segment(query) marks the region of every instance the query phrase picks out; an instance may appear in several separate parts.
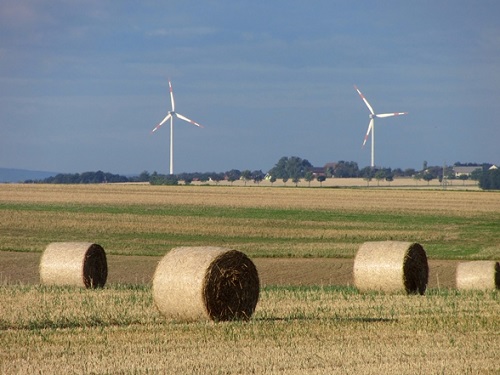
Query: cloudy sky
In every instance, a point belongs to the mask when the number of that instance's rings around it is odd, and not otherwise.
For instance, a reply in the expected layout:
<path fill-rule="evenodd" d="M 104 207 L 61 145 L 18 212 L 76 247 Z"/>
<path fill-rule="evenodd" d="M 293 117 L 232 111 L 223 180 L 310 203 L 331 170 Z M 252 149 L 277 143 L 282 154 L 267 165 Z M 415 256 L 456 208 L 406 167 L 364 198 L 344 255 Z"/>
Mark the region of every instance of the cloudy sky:
<path fill-rule="evenodd" d="M 144 171 L 167 173 L 169 162 L 169 124 L 150 134 L 170 109 L 168 78 L 172 81 L 177 111 L 205 126 L 201 129 L 177 119 L 174 124 L 174 173 L 220 171 L 233 169 L 269 170 L 283 156 L 299 156 L 318 166 L 337 160 L 356 161 L 361 168 L 370 165 L 370 143 L 360 148 L 369 123 L 368 110 L 352 86 L 357 85 L 377 112 L 409 111 L 409 115 L 376 120 L 375 162 L 377 166 L 421 169 L 424 160 L 431 166 L 458 162 L 500 162 L 500 1 L 311 1 L 287 0 L 265 1 L 194 1 L 0 0 L 0 167 L 63 172 L 105 171 L 130 175 Z"/>

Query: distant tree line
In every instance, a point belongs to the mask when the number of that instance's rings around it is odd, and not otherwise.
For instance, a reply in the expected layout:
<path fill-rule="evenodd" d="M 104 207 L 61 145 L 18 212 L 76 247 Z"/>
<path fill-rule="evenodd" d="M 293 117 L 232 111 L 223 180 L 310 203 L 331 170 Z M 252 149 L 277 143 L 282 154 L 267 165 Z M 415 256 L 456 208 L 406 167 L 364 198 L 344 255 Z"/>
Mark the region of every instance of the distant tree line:
<path fill-rule="evenodd" d="M 212 182 L 218 183 L 223 180 L 231 182 L 239 180 L 245 181 L 245 185 L 248 181 L 252 181 L 255 183 L 259 183 L 264 179 L 265 175 L 261 170 L 253 170 L 255 171 L 245 170 L 241 171 L 236 169 L 225 172 L 206 172 L 182 173 L 175 175 L 165 175 L 155 172 L 150 176 L 149 181 L 152 185 L 177 185 L 181 180 L 186 184 L 191 184 L 193 181 L 205 183 Z"/>
<path fill-rule="evenodd" d="M 139 182 L 141 177 L 145 177 L 141 174 L 140 176 L 132 177 L 128 177 L 121 175 L 100 171 L 95 172 L 71 173 L 62 173 L 40 180 L 26 180 L 25 183 L 41 183 L 64 184 L 85 184 L 108 183 Z M 150 179 L 144 180 L 146 183 Z"/>
<path fill-rule="evenodd" d="M 481 188 L 486 190 L 493 189 L 500 189 L 500 173 L 498 169 L 489 169 L 493 164 L 462 163 L 458 162 L 453 166 L 473 166 L 479 167 L 470 176 L 464 175 L 456 177 L 452 166 L 428 166 L 425 160 L 421 171 L 410 168 L 403 170 L 399 168 L 393 169 L 389 168 L 371 167 L 359 168 L 357 163 L 353 161 L 341 161 L 326 164 L 322 167 L 313 167 L 309 161 L 296 156 L 283 156 L 278 161 L 266 174 L 260 170 L 241 170 L 234 169 L 224 172 L 205 172 L 183 173 L 172 175 L 159 174 L 155 171 L 151 175 L 147 170 L 136 176 L 131 177 L 100 171 L 69 174 L 63 173 L 40 180 L 27 180 L 26 183 L 82 184 L 130 182 L 148 182 L 153 185 L 177 185 L 181 181 L 185 184 L 190 184 L 195 181 L 204 183 L 213 182 L 218 183 L 223 180 L 231 182 L 242 180 L 246 183 L 252 181 L 257 184 L 266 179 L 273 183 L 278 180 L 282 180 L 286 184 L 290 179 L 296 186 L 301 179 L 310 183 L 314 178 L 321 182 L 329 178 L 363 178 L 369 182 L 373 179 L 379 181 L 383 180 L 390 181 L 398 177 L 411 177 L 417 180 L 423 180 L 429 183 L 432 179 L 437 179 L 441 182 L 445 178 L 449 180 L 458 179 L 466 180 L 470 179 L 478 181 Z"/>

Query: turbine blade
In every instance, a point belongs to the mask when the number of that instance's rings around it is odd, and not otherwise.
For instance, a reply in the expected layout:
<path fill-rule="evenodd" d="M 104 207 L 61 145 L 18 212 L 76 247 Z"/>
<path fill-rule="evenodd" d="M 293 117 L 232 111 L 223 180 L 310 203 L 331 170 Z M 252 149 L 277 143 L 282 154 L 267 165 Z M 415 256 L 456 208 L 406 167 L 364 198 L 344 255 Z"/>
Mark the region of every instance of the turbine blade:
<path fill-rule="evenodd" d="M 362 99 L 365 103 L 372 115 L 376 114 L 375 113 L 373 109 L 367 100 L 361 92 L 357 87 L 355 84 L 354 87 Z"/>
<path fill-rule="evenodd" d="M 172 112 L 175 112 L 175 105 L 174 101 L 173 90 L 172 85 L 170 79 L 169 82 L 169 88 L 170 92 L 171 104 Z"/>
<path fill-rule="evenodd" d="M 363 142 L 362 147 L 362 149 L 365 145 L 367 141 L 370 131 L 372 131 L 374 120 L 375 119 L 371 118 L 369 124 L 368 129 Z"/>
<path fill-rule="evenodd" d="M 169 119 L 172 117 L 171 113 L 170 113 L 154 128 L 151 132 L 151 133 L 155 132 L 159 128 Z"/>
<path fill-rule="evenodd" d="M 378 114 L 374 115 L 379 118 L 393 117 L 394 116 L 405 115 L 409 113 L 407 112 L 397 112 L 395 113 Z"/>
<path fill-rule="evenodd" d="M 175 114 L 178 118 L 191 123 L 192 124 L 201 128 L 203 128 L 203 126 L 188 118 L 178 113 L 175 113 Z"/>

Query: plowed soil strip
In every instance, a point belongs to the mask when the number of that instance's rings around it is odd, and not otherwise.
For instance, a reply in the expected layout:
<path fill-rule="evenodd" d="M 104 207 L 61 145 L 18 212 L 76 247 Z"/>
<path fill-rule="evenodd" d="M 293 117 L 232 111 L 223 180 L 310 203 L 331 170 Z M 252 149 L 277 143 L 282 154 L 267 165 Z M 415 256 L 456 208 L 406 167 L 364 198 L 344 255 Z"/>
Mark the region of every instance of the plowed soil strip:
<path fill-rule="evenodd" d="M 294 286 L 305 285 L 353 285 L 353 259 L 321 258 L 304 259 L 300 258 L 257 258 L 253 260 L 258 269 L 261 285 L 289 285 Z M 107 255 L 109 273 L 107 283 L 117 283 L 146 284 L 150 283 L 157 264 L 160 258 L 148 256 L 125 256 Z M 7 252 L 3 250 L 0 254 L 0 284 L 35 284 L 39 282 L 39 272 L 38 270 L 41 253 Z M 429 288 L 455 288 L 455 270 L 459 261 L 451 260 L 429 260 Z"/>

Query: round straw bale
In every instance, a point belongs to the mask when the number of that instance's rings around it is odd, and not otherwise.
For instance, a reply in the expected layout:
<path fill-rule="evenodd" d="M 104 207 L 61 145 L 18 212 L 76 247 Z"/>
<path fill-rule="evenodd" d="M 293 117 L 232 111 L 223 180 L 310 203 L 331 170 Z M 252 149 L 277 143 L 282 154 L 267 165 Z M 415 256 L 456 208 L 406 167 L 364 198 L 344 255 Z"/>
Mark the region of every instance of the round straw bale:
<path fill-rule="evenodd" d="M 39 268 L 41 283 L 47 285 L 70 285 L 88 288 L 94 288 L 103 287 L 106 282 L 108 272 L 106 256 L 103 248 L 98 244 L 83 242 L 62 242 L 49 244 L 42 255 Z"/>
<path fill-rule="evenodd" d="M 459 263 L 457 267 L 456 278 L 456 285 L 458 289 L 465 290 L 489 290 L 500 289 L 500 266 L 499 262 L 493 261 L 472 261 L 468 262 Z"/>
<path fill-rule="evenodd" d="M 161 313 L 168 318 L 184 321 L 207 320 L 221 321 L 234 320 L 249 320 L 254 311 L 258 301 L 260 284 L 256 267 L 246 255 L 238 251 L 217 247 L 179 247 L 173 249 L 162 258 L 157 267 L 153 277 L 153 297 L 156 305 Z"/>
<path fill-rule="evenodd" d="M 377 290 L 388 292 L 404 291 L 408 294 L 424 294 L 427 286 L 429 270 L 427 260 L 426 252 L 420 244 L 416 243 L 393 241 L 382 241 L 378 242 L 366 242 L 360 246 L 356 255 L 354 263 L 354 281 L 355 285 L 360 291 Z"/>

